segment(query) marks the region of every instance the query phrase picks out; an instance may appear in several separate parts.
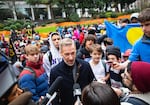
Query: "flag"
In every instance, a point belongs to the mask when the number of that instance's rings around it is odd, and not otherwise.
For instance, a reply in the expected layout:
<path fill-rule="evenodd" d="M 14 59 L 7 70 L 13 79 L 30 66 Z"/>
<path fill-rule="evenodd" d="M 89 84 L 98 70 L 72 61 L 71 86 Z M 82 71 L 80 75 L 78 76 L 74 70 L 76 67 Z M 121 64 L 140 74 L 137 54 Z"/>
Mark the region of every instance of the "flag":
<path fill-rule="evenodd" d="M 14 47 L 11 37 L 9 40 L 9 57 L 13 65 L 17 60 L 17 57 Z"/>
<path fill-rule="evenodd" d="M 107 36 L 113 40 L 114 44 L 114 46 L 118 46 L 123 54 L 127 49 L 132 49 L 132 47 L 137 40 L 143 36 L 143 33 L 142 28 L 141 28 L 139 23 L 129 24 L 126 26 L 121 28 L 107 21 L 105 21 L 106 29 Z"/>

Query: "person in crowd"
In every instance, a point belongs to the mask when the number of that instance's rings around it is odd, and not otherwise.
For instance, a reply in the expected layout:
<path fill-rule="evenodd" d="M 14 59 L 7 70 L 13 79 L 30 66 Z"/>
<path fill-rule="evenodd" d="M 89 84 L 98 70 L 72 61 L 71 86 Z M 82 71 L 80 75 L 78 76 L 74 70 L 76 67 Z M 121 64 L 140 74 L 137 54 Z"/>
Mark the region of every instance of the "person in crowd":
<path fill-rule="evenodd" d="M 129 56 L 131 52 L 131 49 L 127 49 L 123 55 L 123 62 L 127 61 Z"/>
<path fill-rule="evenodd" d="M 120 27 L 122 28 L 126 26 L 126 25 L 130 23 L 130 20 L 126 18 L 122 19 L 120 21 Z"/>
<path fill-rule="evenodd" d="M 117 95 L 114 91 L 109 85 L 100 83 L 95 81 L 91 83 L 84 88 L 82 92 L 82 99 L 81 97 L 82 103 L 84 105 L 120 105 L 120 101 Z"/>
<path fill-rule="evenodd" d="M 130 17 L 131 24 L 132 23 L 138 23 L 138 19 L 139 13 L 132 13 Z"/>
<path fill-rule="evenodd" d="M 123 63 L 119 64 L 121 63 L 114 63 L 114 68 L 119 69 L 117 70 L 125 69 L 123 68 L 127 67 L 128 63 L 132 61 L 140 61 L 149 62 L 150 64 L 150 50 L 148 50 L 150 47 L 150 8 L 147 8 L 142 11 L 141 12 L 138 17 L 138 19 L 141 24 L 142 29 L 144 33 L 143 37 L 140 38 L 142 39 L 140 39 L 134 44 L 130 55 L 127 61 Z"/>
<path fill-rule="evenodd" d="M 47 92 L 49 87 L 48 83 L 48 79 L 42 64 L 43 64 L 42 59 L 41 55 L 40 57 L 40 52 L 37 46 L 35 45 L 30 44 L 25 47 L 26 56 L 25 54 L 27 60 L 26 61 L 26 66 L 20 74 L 19 76 L 19 80 L 18 82 L 19 86 L 21 89 L 30 91 L 33 94 L 32 99 L 35 103 L 36 102 L 40 99 L 41 96 L 45 96 Z"/>
<path fill-rule="evenodd" d="M 124 96 L 121 101 L 125 103 L 131 103 L 133 105 L 150 105 L 150 83 L 149 79 L 150 73 L 149 67 L 150 69 L 150 63 L 139 61 L 132 61 L 134 62 L 130 62 L 122 75 L 123 79 L 123 82 L 125 85 L 127 87 L 132 91 L 127 94 L 125 91 L 121 91 L 122 93 L 120 94 Z M 125 94 L 127 95 L 124 95 Z"/>
<path fill-rule="evenodd" d="M 59 52 L 59 44 L 61 40 L 61 38 L 59 34 L 60 33 L 53 32 L 55 33 L 51 33 L 49 37 L 50 50 L 45 53 L 43 57 L 43 66 L 49 78 L 50 74 L 50 72 L 52 68 L 58 64 L 62 59 L 62 58 Z"/>
<path fill-rule="evenodd" d="M 52 105 L 74 105 L 74 104 L 76 100 L 76 95 L 74 92 L 76 89 L 77 88 L 82 91 L 83 88 L 94 80 L 94 75 L 90 66 L 89 63 L 77 58 L 76 57 L 76 48 L 74 40 L 73 40 L 69 38 L 65 38 L 61 40 L 60 45 L 60 53 L 63 59 L 60 63 L 53 68 L 51 69 L 50 78 L 50 87 L 52 84 L 58 76 L 62 76 L 63 80 L 60 85 L 60 87 L 58 91 L 58 95 L 52 103 L 54 104 Z M 79 95 L 82 93 L 78 92 L 81 93 L 77 95 Z"/>
<path fill-rule="evenodd" d="M 91 25 L 91 26 L 88 27 L 88 34 L 90 34 L 96 36 L 96 28 L 95 27 Z"/>
<path fill-rule="evenodd" d="M 109 79 L 110 75 L 109 74 L 109 69 L 107 65 L 106 67 L 106 64 L 104 60 L 102 60 L 103 51 L 100 45 L 98 44 L 93 44 L 92 46 L 91 44 L 90 50 L 91 60 L 89 62 L 90 65 L 97 81 L 104 83 L 107 83 Z"/>
<path fill-rule="evenodd" d="M 77 53 L 77 58 L 84 59 L 82 60 L 89 61 L 91 58 L 90 54 L 89 49 L 91 45 L 96 43 L 96 37 L 93 35 L 87 35 L 89 36 L 85 37 L 83 44 L 83 46 L 82 44 Z"/>
<path fill-rule="evenodd" d="M 41 54 L 44 56 L 44 54 L 48 52 L 49 50 L 49 46 L 45 45 L 42 45 L 40 49 Z"/>
<path fill-rule="evenodd" d="M 106 57 L 106 50 L 107 46 L 113 45 L 114 41 L 113 43 L 113 40 L 110 38 L 107 37 L 103 39 L 103 43 L 102 44 L 101 43 L 104 54 L 105 59 Z"/>
<path fill-rule="evenodd" d="M 80 29 L 79 42 L 81 44 L 82 44 L 85 36 L 83 31 L 84 30 Z"/>
<path fill-rule="evenodd" d="M 74 27 L 73 32 L 73 36 L 71 37 L 77 40 L 79 40 L 79 37 L 80 33 L 77 27 Z"/>
<path fill-rule="evenodd" d="M 123 70 L 117 70 L 113 68 L 113 62 L 117 62 L 120 63 L 121 61 L 121 52 L 119 48 L 115 46 L 108 46 L 106 49 L 106 58 L 108 61 L 107 60 L 108 65 L 110 65 L 109 71 L 110 73 L 110 83 L 112 87 L 119 88 L 123 86 L 122 81 L 122 79 L 121 74 Z"/>
<path fill-rule="evenodd" d="M 105 40 L 103 41 L 105 46 L 106 47 L 110 45 L 113 45 L 113 40 L 110 38 L 107 37 L 103 39 Z"/>

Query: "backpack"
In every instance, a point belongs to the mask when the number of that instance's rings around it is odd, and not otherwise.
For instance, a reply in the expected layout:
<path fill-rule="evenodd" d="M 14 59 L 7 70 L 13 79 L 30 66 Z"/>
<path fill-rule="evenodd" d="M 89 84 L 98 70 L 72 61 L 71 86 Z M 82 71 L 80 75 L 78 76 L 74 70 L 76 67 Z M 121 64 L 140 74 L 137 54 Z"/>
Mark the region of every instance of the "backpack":
<path fill-rule="evenodd" d="M 48 60 L 49 58 L 50 65 L 52 65 L 52 55 L 51 51 L 49 51 Z"/>
<path fill-rule="evenodd" d="M 30 71 L 35 78 L 36 78 L 36 73 L 35 72 L 31 67 L 25 66 L 23 70 L 21 71 L 26 70 Z"/>
<path fill-rule="evenodd" d="M 103 59 L 102 62 L 102 63 L 104 67 L 105 71 L 105 75 L 106 77 L 107 73 L 106 63 Z M 110 85 L 111 85 L 110 79 L 109 79 L 105 82 Z M 110 71 L 110 66 L 109 69 Z"/>

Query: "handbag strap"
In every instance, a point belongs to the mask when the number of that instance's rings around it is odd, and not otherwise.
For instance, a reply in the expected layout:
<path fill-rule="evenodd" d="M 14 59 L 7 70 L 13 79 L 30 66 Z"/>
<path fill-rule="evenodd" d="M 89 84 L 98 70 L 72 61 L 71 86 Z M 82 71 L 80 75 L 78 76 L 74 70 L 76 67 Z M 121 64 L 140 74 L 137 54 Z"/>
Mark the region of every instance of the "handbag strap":
<path fill-rule="evenodd" d="M 79 68 L 75 62 L 73 69 L 72 73 L 73 72 L 74 85 L 76 83 L 79 77 Z"/>

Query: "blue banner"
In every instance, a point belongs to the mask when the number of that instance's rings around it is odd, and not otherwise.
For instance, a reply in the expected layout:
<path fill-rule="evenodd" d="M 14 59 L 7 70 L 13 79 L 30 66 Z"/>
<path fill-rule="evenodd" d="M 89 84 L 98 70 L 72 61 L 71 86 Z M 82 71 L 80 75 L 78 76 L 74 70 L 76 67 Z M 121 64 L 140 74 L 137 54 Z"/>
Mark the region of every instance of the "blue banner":
<path fill-rule="evenodd" d="M 113 39 L 114 43 L 114 46 L 118 46 L 123 54 L 127 49 L 131 49 L 134 44 L 138 39 L 142 37 L 143 33 L 142 28 L 141 28 L 139 23 L 129 24 L 124 27 L 121 28 L 116 26 L 116 25 L 111 23 L 107 21 L 105 21 L 106 29 L 107 36 L 112 39 Z"/>

